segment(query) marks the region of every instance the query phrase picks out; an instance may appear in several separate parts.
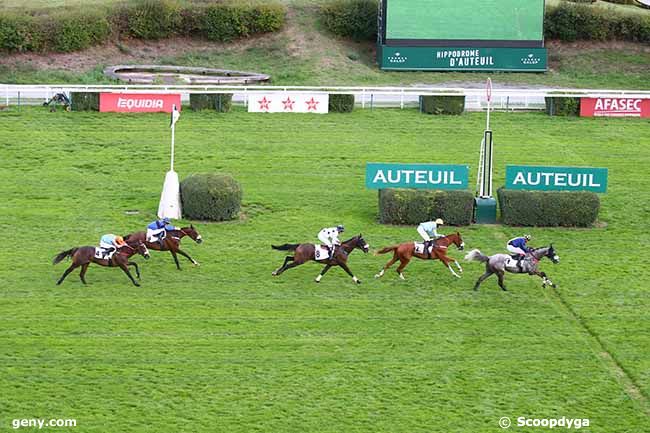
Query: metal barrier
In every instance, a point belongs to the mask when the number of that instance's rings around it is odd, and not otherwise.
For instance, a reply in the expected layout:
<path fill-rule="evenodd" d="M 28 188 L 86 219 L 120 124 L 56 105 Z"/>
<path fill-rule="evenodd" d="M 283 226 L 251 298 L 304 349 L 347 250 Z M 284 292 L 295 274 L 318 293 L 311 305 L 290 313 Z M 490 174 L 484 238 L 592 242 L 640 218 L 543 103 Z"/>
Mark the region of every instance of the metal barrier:
<path fill-rule="evenodd" d="M 265 93 L 276 91 L 292 93 L 323 92 L 334 94 L 354 94 L 357 104 L 362 108 L 387 107 L 396 107 L 403 108 L 419 106 L 419 97 L 425 95 L 464 95 L 466 99 L 466 111 L 484 111 L 488 105 L 484 88 L 435 87 L 337 87 L 285 86 L 224 86 L 208 85 L 204 86 L 190 85 L 24 85 L 0 84 L 0 98 L 3 98 L 6 105 L 38 105 L 58 93 L 89 92 L 170 93 L 180 93 L 183 102 L 189 101 L 189 95 L 193 93 L 233 93 L 233 103 L 245 104 L 250 94 Z M 523 110 L 542 110 L 546 107 L 544 98 L 548 96 L 565 97 L 650 98 L 650 91 L 632 90 L 573 89 L 550 88 L 530 89 L 507 88 L 494 88 L 492 92 L 492 109 L 504 111 Z"/>

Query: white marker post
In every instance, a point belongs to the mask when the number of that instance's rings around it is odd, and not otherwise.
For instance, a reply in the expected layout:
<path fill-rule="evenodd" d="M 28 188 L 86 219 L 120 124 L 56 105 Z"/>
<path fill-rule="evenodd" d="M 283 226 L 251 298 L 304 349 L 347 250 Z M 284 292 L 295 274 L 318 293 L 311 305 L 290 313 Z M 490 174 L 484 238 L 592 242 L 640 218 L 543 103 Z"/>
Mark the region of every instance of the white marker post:
<path fill-rule="evenodd" d="M 490 127 L 490 119 L 492 92 L 492 83 L 489 77 L 486 85 L 487 107 L 487 114 L 486 127 L 481 144 L 479 166 L 477 179 L 478 189 L 478 196 L 475 200 L 475 222 L 490 224 L 496 223 L 496 200 L 492 197 L 493 157 L 493 138 L 492 131 Z"/>
<path fill-rule="evenodd" d="M 173 106 L 170 125 L 171 131 L 171 157 L 170 170 L 166 174 L 164 184 L 157 215 L 160 218 L 181 219 L 180 185 L 178 175 L 174 170 L 175 136 L 175 124 L 181 115 L 174 104 Z"/>

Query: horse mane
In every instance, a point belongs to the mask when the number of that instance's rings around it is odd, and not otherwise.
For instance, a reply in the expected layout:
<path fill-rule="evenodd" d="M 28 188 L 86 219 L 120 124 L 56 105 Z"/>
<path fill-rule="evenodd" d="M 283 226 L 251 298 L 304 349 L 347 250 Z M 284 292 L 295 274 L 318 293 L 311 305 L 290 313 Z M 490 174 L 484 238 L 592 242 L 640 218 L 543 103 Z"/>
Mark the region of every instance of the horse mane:
<path fill-rule="evenodd" d="M 348 243 L 354 240 L 357 240 L 361 237 L 359 236 L 355 236 L 347 240 L 342 242 L 343 243 Z"/>

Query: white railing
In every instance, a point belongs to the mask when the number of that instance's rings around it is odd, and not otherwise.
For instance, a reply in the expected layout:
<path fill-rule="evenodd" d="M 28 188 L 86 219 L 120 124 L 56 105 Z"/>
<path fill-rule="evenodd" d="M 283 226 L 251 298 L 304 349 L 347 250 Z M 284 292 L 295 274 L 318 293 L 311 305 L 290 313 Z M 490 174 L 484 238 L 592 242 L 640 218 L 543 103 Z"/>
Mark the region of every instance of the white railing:
<path fill-rule="evenodd" d="M 418 106 L 420 95 L 464 95 L 466 99 L 466 110 L 485 110 L 487 105 L 485 88 L 437 87 L 393 87 L 275 86 L 258 85 L 254 86 L 194 85 L 26 85 L 0 84 L 0 102 L 4 99 L 5 105 L 37 105 L 47 100 L 57 93 L 84 92 L 172 93 L 180 93 L 183 101 L 188 101 L 191 93 L 233 93 L 233 102 L 245 104 L 250 94 L 258 94 L 278 91 L 292 93 L 317 92 L 325 92 L 333 94 L 354 94 L 358 105 L 363 108 L 384 107 L 399 107 Z M 534 110 L 545 109 L 545 96 L 570 97 L 650 98 L 650 91 L 636 90 L 572 89 L 552 88 L 528 89 L 503 88 L 493 88 L 492 93 L 492 108 L 498 110 Z"/>

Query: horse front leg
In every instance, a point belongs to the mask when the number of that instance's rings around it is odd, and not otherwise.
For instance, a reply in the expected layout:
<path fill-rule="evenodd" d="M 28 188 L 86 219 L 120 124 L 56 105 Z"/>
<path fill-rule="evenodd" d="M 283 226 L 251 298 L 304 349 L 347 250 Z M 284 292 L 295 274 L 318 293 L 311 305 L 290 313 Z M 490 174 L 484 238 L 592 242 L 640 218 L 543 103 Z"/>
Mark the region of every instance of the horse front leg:
<path fill-rule="evenodd" d="M 133 277 L 130 272 L 126 263 L 120 263 L 119 266 L 129 278 L 135 286 L 140 286 L 140 285 Z"/>
<path fill-rule="evenodd" d="M 440 259 L 453 275 L 458 278 L 461 278 L 453 269 L 450 264 L 452 260 L 446 256 L 444 255 L 443 255 L 439 257 Z"/>
<path fill-rule="evenodd" d="M 339 263 L 339 265 L 348 275 L 352 277 L 353 281 L 357 284 L 361 284 L 361 280 L 360 280 L 353 274 L 349 268 L 346 263 Z"/>
<path fill-rule="evenodd" d="M 179 249 L 177 249 L 176 253 L 180 254 L 185 257 L 192 262 L 194 266 L 199 266 L 201 265 L 186 253 L 183 251 Z"/>
<path fill-rule="evenodd" d="M 136 262 L 129 261 L 128 263 L 127 261 L 127 265 L 131 266 L 135 266 L 134 267 L 136 271 L 136 276 L 139 280 L 141 277 L 140 273 L 139 268 Z"/>
<path fill-rule="evenodd" d="M 330 270 L 333 265 L 329 264 L 327 264 L 315 279 L 315 282 L 319 283 L 324 275 L 325 274 Z"/>
<path fill-rule="evenodd" d="M 547 284 L 554 288 L 557 288 L 557 285 L 552 282 L 547 276 L 544 272 L 539 271 L 535 271 L 534 274 L 538 276 L 543 279 L 542 280 L 543 284 L 542 283 L 542 288 L 545 288 Z"/>

